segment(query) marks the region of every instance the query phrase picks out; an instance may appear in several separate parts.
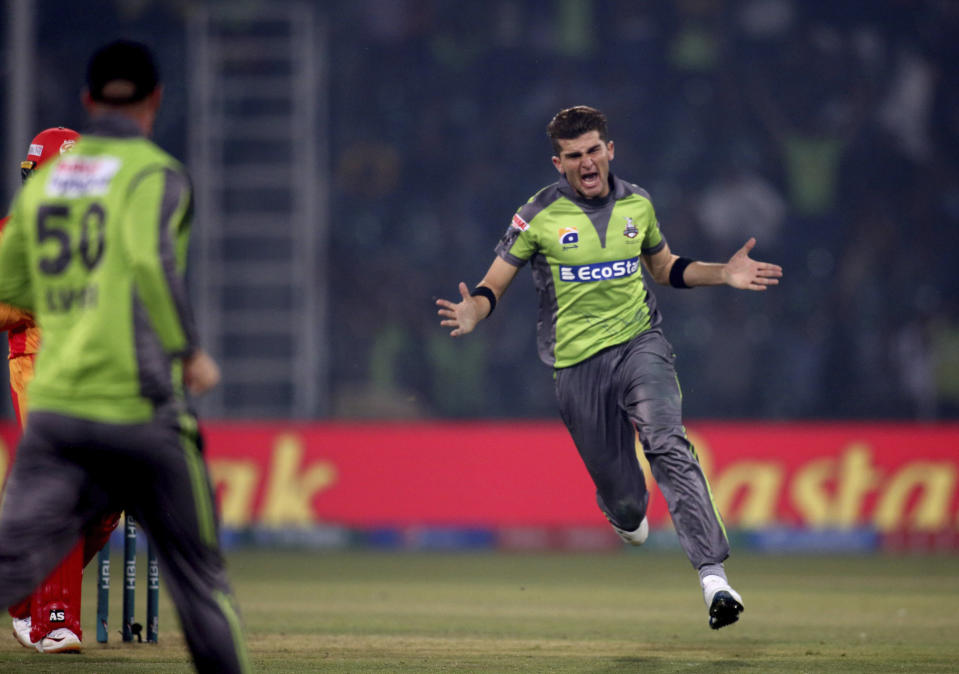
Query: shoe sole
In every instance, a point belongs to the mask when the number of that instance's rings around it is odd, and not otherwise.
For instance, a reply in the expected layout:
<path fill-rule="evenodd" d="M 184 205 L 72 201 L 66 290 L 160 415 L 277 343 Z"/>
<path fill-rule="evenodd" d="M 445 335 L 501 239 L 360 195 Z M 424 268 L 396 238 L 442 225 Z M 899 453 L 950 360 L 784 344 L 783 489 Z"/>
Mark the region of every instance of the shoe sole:
<path fill-rule="evenodd" d="M 53 644 L 52 646 L 46 646 L 37 649 L 41 652 L 48 654 L 77 653 L 81 653 L 82 648 L 81 642 L 75 642 L 71 641 L 71 642 Z"/>
<path fill-rule="evenodd" d="M 732 596 L 729 592 L 723 591 L 718 591 L 714 597 L 709 610 L 709 627 L 715 630 L 737 622 L 744 609 L 743 605 Z"/>
<path fill-rule="evenodd" d="M 60 647 L 45 648 L 39 652 L 47 654 L 61 654 L 80 653 L 82 649 L 79 644 L 71 644 Z"/>

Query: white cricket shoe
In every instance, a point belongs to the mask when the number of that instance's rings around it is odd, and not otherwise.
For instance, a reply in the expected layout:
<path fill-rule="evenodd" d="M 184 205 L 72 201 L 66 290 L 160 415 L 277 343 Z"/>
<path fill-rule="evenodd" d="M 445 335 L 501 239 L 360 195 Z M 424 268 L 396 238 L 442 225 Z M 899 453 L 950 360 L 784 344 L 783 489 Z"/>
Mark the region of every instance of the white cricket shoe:
<path fill-rule="evenodd" d="M 702 580 L 702 585 L 705 603 L 709 610 L 709 626 L 713 629 L 719 629 L 737 621 L 744 610 L 741 596 L 729 585 L 727 580 L 717 575 L 707 575 Z"/>
<path fill-rule="evenodd" d="M 71 630 L 67 628 L 57 628 L 41 639 L 37 646 L 37 650 L 43 653 L 77 653 L 81 651 L 82 645 L 78 636 Z"/>
<path fill-rule="evenodd" d="M 33 649 L 37 647 L 37 642 L 31 641 L 30 634 L 32 626 L 31 619 L 29 616 L 25 618 L 13 618 L 13 633 L 18 642 L 25 647 Z"/>
<path fill-rule="evenodd" d="M 610 521 L 612 527 L 625 543 L 635 546 L 640 546 L 647 540 L 649 533 L 648 519 L 644 516 L 639 526 L 633 531 L 628 531 L 620 528 Z"/>

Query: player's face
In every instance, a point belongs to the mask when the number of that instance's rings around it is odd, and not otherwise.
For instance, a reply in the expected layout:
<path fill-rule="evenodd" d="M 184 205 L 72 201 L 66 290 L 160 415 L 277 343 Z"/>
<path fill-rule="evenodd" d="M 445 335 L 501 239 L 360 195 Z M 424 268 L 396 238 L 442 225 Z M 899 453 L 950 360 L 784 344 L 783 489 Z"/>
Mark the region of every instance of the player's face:
<path fill-rule="evenodd" d="M 606 197 L 610 191 L 608 179 L 609 175 L 609 163 L 614 157 L 613 141 L 603 142 L 598 131 L 593 130 L 573 139 L 557 139 L 561 150 L 559 155 L 552 158 L 553 163 L 557 170 L 564 175 L 571 186 L 581 195 L 586 198 Z"/>

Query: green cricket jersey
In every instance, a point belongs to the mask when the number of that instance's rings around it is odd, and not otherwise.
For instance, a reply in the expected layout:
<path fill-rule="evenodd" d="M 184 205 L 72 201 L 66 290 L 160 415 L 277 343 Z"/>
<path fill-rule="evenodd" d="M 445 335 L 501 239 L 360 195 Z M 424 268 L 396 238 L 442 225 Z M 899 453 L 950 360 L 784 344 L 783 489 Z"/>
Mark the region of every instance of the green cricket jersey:
<path fill-rule="evenodd" d="M 32 311 L 41 330 L 41 347 L 35 363 L 35 376 L 28 389 L 28 409 L 49 411 L 102 422 L 135 423 L 149 421 L 156 406 L 182 396 L 182 357 L 194 348 L 194 327 L 185 292 L 184 275 L 192 207 L 190 183 L 182 165 L 141 135 L 131 120 L 116 116 L 97 118 L 71 151 L 47 163 L 28 179 L 14 201 L 11 216 L 0 240 L 0 300 Z"/>
<path fill-rule="evenodd" d="M 560 368 L 571 366 L 610 346 L 625 342 L 660 323 L 655 298 L 644 282 L 639 255 L 657 253 L 665 244 L 648 194 L 640 188 L 610 175 L 611 191 L 605 199 L 585 199 L 573 190 L 564 178 L 540 191 L 518 210 L 495 250 L 501 258 L 518 267 L 530 261 L 535 286 L 539 297 L 538 348 L 540 358 L 549 365 Z"/>

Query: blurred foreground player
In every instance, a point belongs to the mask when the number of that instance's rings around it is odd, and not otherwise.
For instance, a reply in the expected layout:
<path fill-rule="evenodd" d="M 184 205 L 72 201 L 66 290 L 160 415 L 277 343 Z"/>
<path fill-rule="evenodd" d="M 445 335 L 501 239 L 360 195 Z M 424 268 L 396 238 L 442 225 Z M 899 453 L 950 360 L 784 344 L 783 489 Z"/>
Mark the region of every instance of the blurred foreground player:
<path fill-rule="evenodd" d="M 82 570 L 97 551 L 107 541 L 119 518 L 117 512 L 95 524 L 71 550 L 60 564 L 28 598 L 10 608 L 14 635 L 22 645 L 48 653 L 79 652 L 82 647 L 81 606 Z M 33 365 L 40 338 L 39 331 L 30 315 L 9 305 L 0 305 L 0 330 L 8 331 L 10 384 L 14 410 L 21 429 L 26 420 L 26 388 L 33 375 Z M 23 181 L 48 160 L 70 150 L 80 137 L 76 131 L 62 127 L 54 127 L 41 132 L 31 140 L 26 158 L 21 164 L 21 175 Z M 5 217 L 0 223 L 0 231 L 7 221 Z"/>
<path fill-rule="evenodd" d="M 736 621 L 743 610 L 742 597 L 728 584 L 723 563 L 730 553 L 726 532 L 694 450 L 682 425 L 681 398 L 672 349 L 660 329 L 661 317 L 650 289 L 646 286 L 640 260 L 655 281 L 680 288 L 725 284 L 735 288 L 761 291 L 778 283 L 781 267 L 751 260 L 752 238 L 725 263 L 703 263 L 674 255 L 663 237 L 647 192 L 614 176 L 609 169 L 615 152 L 603 113 L 584 105 L 560 111 L 546 127 L 555 152 L 552 161 L 561 179 L 541 190 L 519 209 L 496 248 L 494 261 L 475 290 L 459 283 L 460 301 L 437 300 L 441 322 L 456 337 L 470 333 L 479 321 L 489 316 L 523 264 L 529 261 L 540 302 L 538 345 L 540 359 L 554 367 L 555 389 L 562 418 L 595 485 L 598 505 L 617 533 L 627 543 L 640 546 L 648 536 L 647 508 L 649 496 L 633 442 L 637 433 L 656 481 L 666 500 L 680 543 L 698 573 L 712 628 L 717 629 Z"/>
<path fill-rule="evenodd" d="M 30 416 L 13 463 L 0 516 L 0 606 L 10 606 L 54 568 L 86 526 L 106 513 L 125 509 L 140 524 L 153 542 L 190 651 L 199 672 L 241 672 L 249 668 L 244 639 L 220 549 L 212 490 L 201 450 L 198 425 L 184 393 L 202 394 L 219 383 L 218 365 L 198 346 L 184 279 L 192 210 L 189 180 L 181 164 L 148 140 L 163 96 L 152 54 L 140 43 L 117 41 L 97 50 L 89 63 L 83 100 L 91 125 L 72 151 L 40 168 L 17 194 L 0 247 L 0 300 L 32 312 L 43 332 L 28 403 Z"/>

